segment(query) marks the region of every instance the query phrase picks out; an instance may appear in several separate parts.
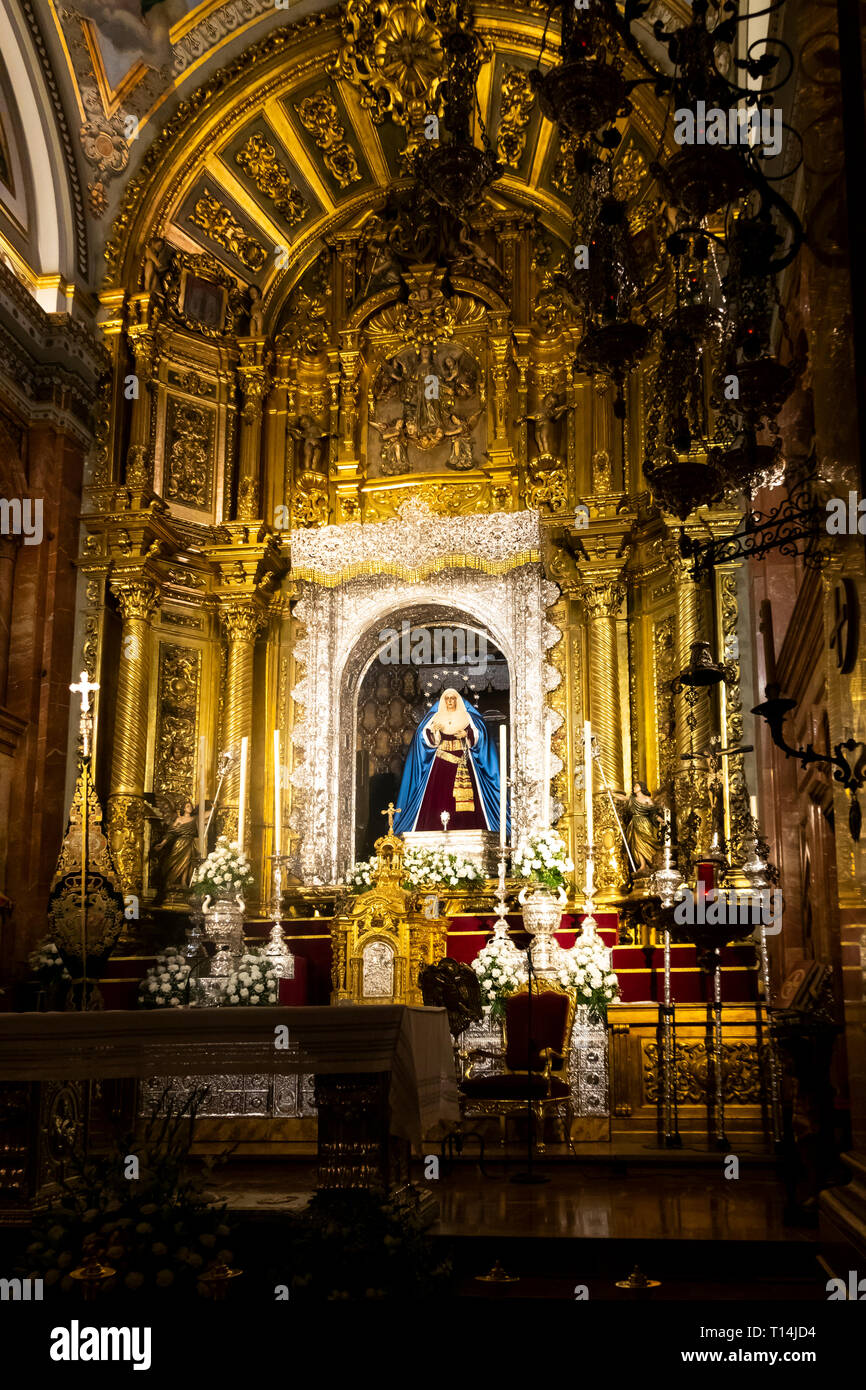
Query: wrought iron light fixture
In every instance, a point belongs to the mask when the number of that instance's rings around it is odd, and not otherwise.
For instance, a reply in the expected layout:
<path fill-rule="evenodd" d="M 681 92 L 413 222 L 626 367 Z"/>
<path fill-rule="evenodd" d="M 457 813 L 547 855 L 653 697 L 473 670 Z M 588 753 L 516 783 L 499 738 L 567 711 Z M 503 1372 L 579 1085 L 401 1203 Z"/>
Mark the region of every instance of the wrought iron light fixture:
<path fill-rule="evenodd" d="M 818 754 L 811 743 L 804 748 L 795 748 L 786 742 L 782 728 L 787 714 L 796 707 L 797 701 L 779 695 L 778 687 L 769 684 L 765 691 L 765 700 L 750 711 L 766 721 L 774 744 L 788 757 L 798 759 L 802 768 L 815 763 L 826 763 L 834 768 L 833 779 L 850 793 L 849 828 L 853 841 L 859 841 L 862 823 L 862 813 L 857 796 L 866 782 L 866 744 L 851 737 L 833 745 L 832 753 Z"/>

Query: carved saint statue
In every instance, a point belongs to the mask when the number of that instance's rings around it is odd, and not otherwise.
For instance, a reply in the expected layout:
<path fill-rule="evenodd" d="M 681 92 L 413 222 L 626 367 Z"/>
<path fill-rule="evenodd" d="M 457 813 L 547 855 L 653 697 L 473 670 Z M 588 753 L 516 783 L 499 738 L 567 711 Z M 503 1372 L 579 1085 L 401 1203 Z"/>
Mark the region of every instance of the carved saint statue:
<path fill-rule="evenodd" d="M 634 779 L 631 795 L 627 797 L 617 796 L 624 802 L 623 815 L 625 837 L 636 867 L 637 874 L 642 875 L 652 871 L 660 843 L 659 827 L 663 819 L 663 810 L 652 798 L 645 783 Z"/>
<path fill-rule="evenodd" d="M 443 693 L 436 707 L 427 714 L 416 730 L 405 766 L 398 799 L 401 810 L 394 822 L 394 830 L 400 834 L 410 831 L 442 831 L 442 812 L 449 813 L 449 830 L 483 829 L 499 831 L 499 772 L 494 746 L 481 716 L 467 705 L 455 689 L 447 688 Z"/>
<path fill-rule="evenodd" d="M 567 402 L 561 400 L 560 393 L 548 392 L 543 398 L 539 410 L 534 414 L 528 413 L 516 423 L 521 423 L 526 420 L 532 421 L 539 458 L 553 458 L 557 457 L 558 437 L 556 424 L 568 408 Z"/>
<path fill-rule="evenodd" d="M 261 290 L 257 285 L 251 284 L 248 291 L 249 305 L 249 337 L 264 337 L 264 309 Z"/>
<path fill-rule="evenodd" d="M 451 439 L 451 451 L 446 463 L 449 468 L 460 471 L 464 471 L 473 468 L 476 463 L 472 436 L 472 432 L 483 412 L 483 408 L 463 419 L 451 410 L 448 415 L 448 426 L 444 431 L 444 436 Z"/>
<path fill-rule="evenodd" d="M 154 873 L 158 890 L 157 901 L 162 901 L 168 894 L 183 892 L 188 888 L 195 868 L 199 861 L 197 841 L 197 813 L 191 801 L 186 800 L 171 824 L 166 825 L 165 832 L 160 840 L 152 846 Z"/>
<path fill-rule="evenodd" d="M 297 425 L 287 425 L 289 432 L 297 439 L 303 441 L 302 467 L 304 471 L 323 472 L 324 441 L 330 437 L 330 433 L 324 430 L 314 418 L 307 413 L 299 417 Z"/>
<path fill-rule="evenodd" d="M 390 476 L 409 472 L 411 468 L 408 455 L 408 437 L 404 420 L 401 416 L 390 422 L 380 422 L 369 416 L 369 425 L 378 431 L 381 437 L 381 470 L 384 475 Z"/>
<path fill-rule="evenodd" d="M 143 289 L 145 293 L 151 293 L 160 288 L 161 279 L 166 267 L 166 243 L 163 237 L 152 238 L 147 244 L 144 253 L 143 282 Z"/>

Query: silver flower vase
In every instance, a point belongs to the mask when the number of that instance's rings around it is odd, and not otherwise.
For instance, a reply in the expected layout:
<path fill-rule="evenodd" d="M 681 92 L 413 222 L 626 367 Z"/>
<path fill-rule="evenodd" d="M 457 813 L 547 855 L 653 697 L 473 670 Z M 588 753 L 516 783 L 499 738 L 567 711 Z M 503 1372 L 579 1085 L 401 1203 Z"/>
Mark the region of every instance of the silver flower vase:
<path fill-rule="evenodd" d="M 550 974 L 556 973 L 554 932 L 560 927 L 563 908 L 567 900 L 567 895 L 561 885 L 557 890 L 524 887 L 519 895 L 525 929 L 533 939 L 532 963 L 535 973 Z"/>
<path fill-rule="evenodd" d="M 204 924 L 204 940 L 214 944 L 215 951 L 210 961 L 210 968 L 207 976 L 198 980 L 195 988 L 196 1003 L 203 1005 L 215 1005 L 221 1002 L 227 981 L 237 968 L 244 950 L 243 928 L 245 904 L 239 895 L 235 899 L 221 898 L 214 901 L 209 896 L 204 899 L 201 910 Z"/>

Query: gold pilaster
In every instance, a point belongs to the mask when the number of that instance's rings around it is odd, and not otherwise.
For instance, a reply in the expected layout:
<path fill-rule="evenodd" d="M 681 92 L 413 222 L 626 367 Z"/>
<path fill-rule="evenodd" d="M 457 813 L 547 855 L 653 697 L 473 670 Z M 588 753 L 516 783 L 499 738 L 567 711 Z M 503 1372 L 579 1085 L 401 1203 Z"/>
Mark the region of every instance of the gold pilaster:
<path fill-rule="evenodd" d="M 268 369 L 271 354 L 263 338 L 241 338 L 239 342 L 241 357 L 237 370 L 239 387 L 243 397 L 241 421 L 237 515 L 239 520 L 249 521 L 258 518 L 260 507 L 259 463 L 261 448 L 263 406 L 271 385 Z"/>

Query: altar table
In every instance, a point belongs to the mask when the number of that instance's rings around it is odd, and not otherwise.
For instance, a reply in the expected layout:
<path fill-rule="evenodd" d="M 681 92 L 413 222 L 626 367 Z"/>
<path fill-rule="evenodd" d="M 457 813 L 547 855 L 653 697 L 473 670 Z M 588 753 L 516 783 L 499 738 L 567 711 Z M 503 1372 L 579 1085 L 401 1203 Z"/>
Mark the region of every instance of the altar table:
<path fill-rule="evenodd" d="M 380 1182 L 393 1190 L 408 1179 L 408 1145 L 420 1146 L 424 1133 L 459 1118 L 452 1046 L 445 1009 L 396 1005 L 331 1007 L 241 1007 L 130 1012 L 0 1014 L 0 1081 L 44 1081 L 124 1078 L 211 1076 L 231 1074 L 314 1074 L 319 1115 L 319 1189 L 370 1187 Z M 288 1047 L 276 1046 L 279 1028 L 288 1030 Z"/>

